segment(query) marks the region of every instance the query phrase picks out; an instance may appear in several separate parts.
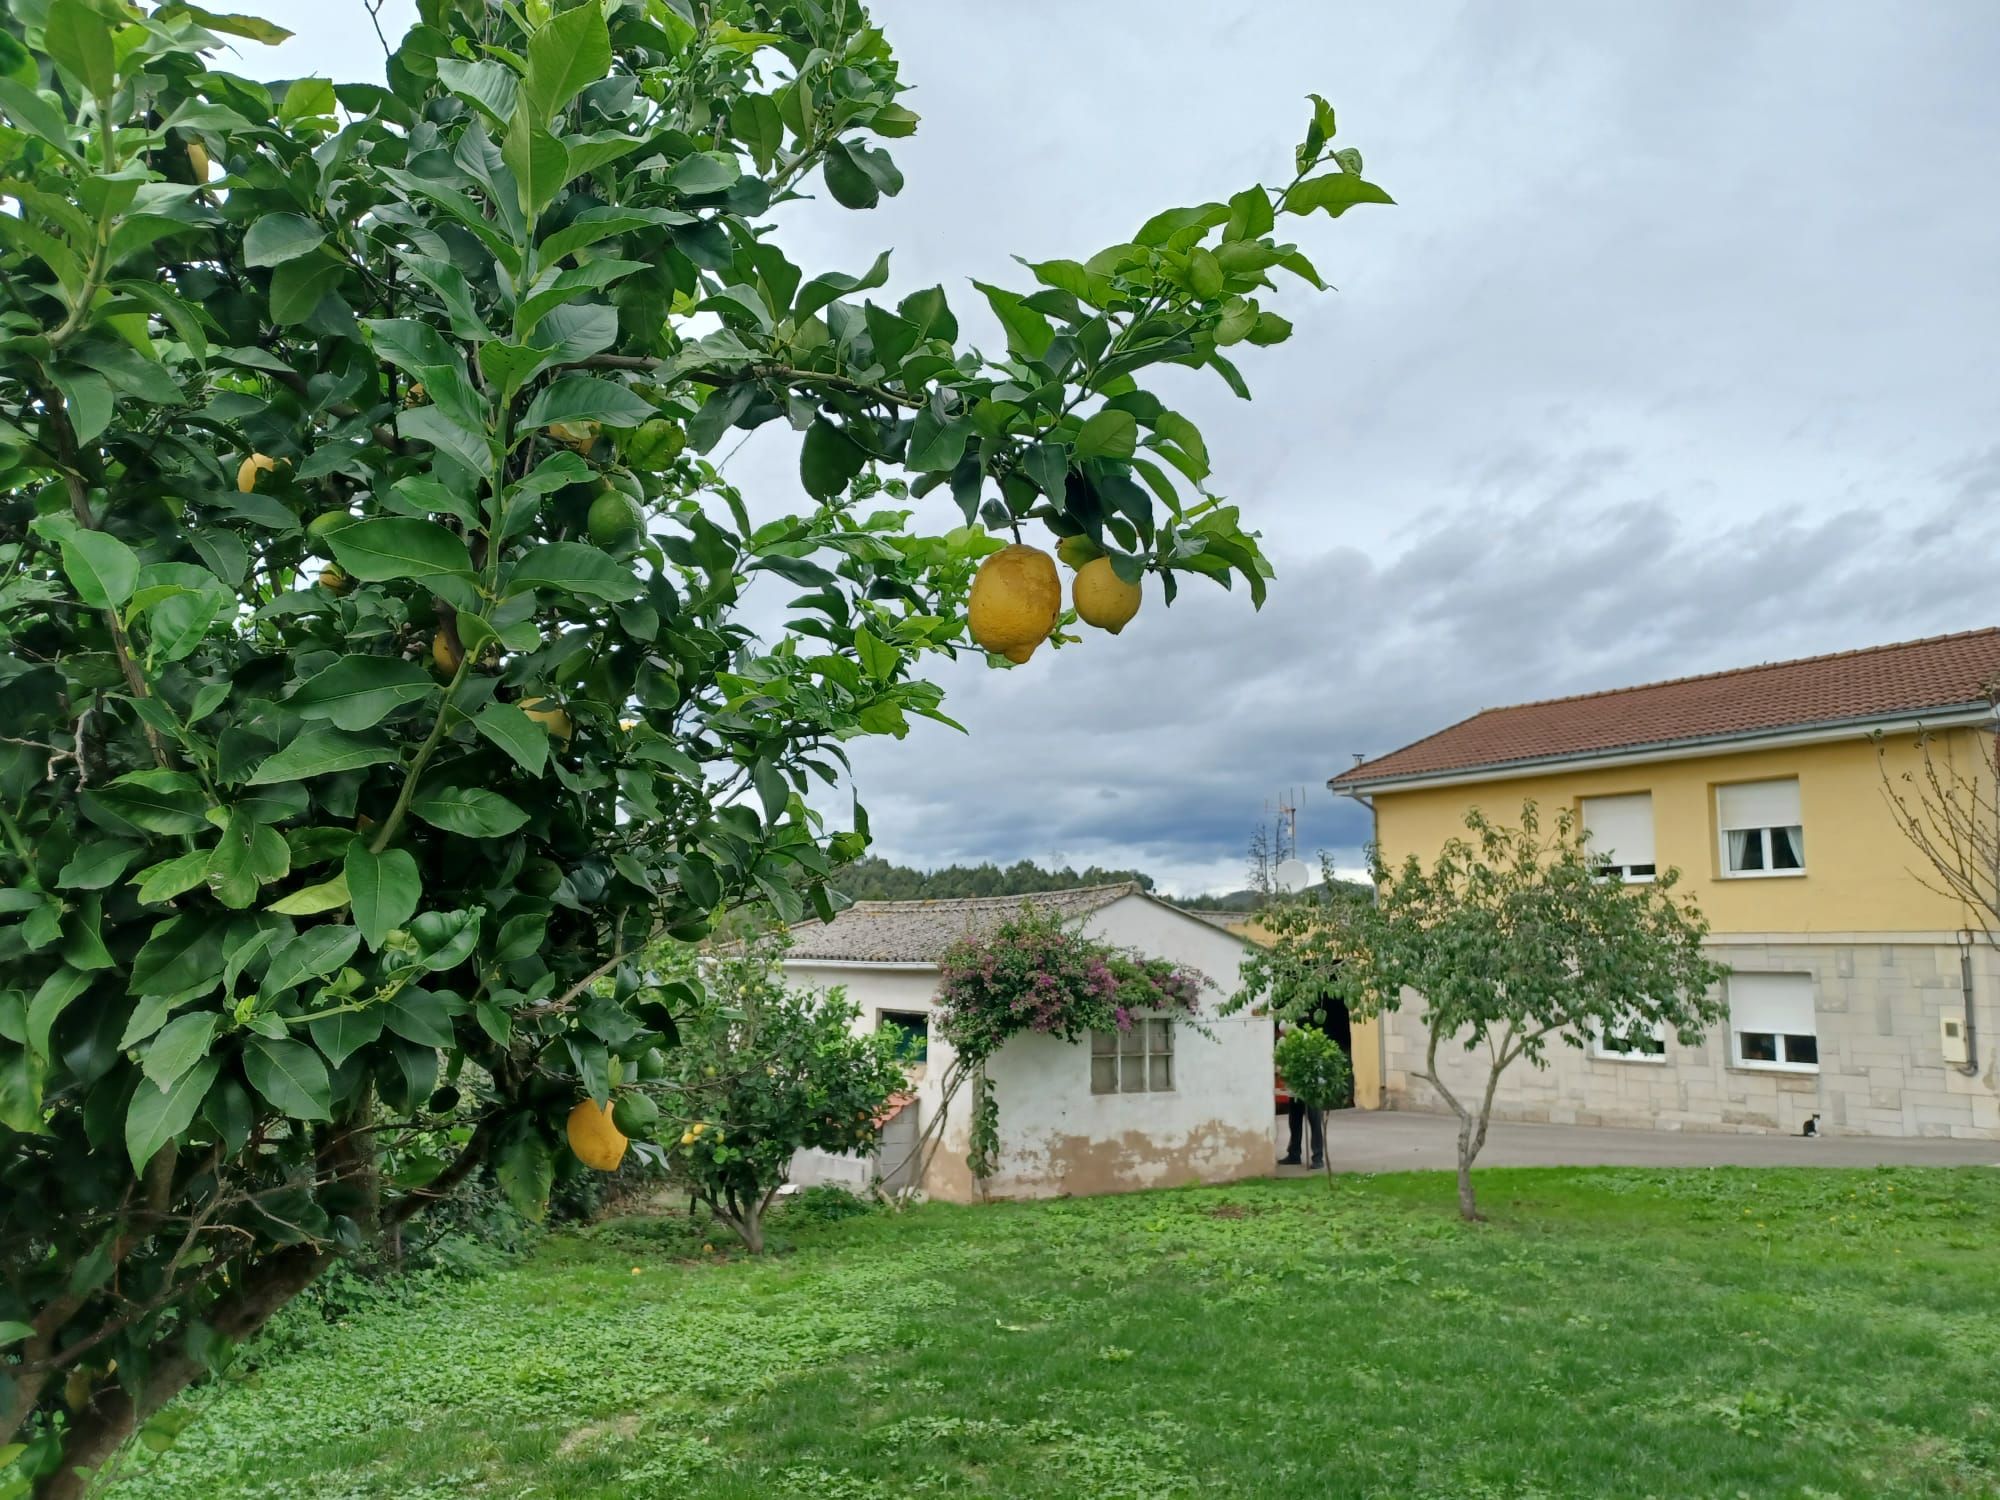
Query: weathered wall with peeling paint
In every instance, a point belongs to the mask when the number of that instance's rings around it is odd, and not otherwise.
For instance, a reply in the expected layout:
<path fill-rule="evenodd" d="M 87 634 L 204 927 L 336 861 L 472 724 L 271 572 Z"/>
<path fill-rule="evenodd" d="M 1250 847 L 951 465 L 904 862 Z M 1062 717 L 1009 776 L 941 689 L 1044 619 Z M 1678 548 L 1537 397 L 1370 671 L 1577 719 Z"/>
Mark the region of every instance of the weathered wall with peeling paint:
<path fill-rule="evenodd" d="M 1205 1037 L 1186 1024 L 1176 1028 L 1175 1087 L 1170 1091 L 1098 1095 L 1091 1092 L 1089 1047 L 1038 1036 L 1016 1037 L 988 1067 L 1001 1115 L 1001 1165 L 985 1188 L 992 1197 L 1039 1197 L 1104 1193 L 1264 1175 L 1272 1170 L 1272 1024 L 1248 1013 L 1218 1018 L 1215 1012 L 1236 987 L 1245 947 L 1240 938 L 1144 897 L 1130 895 L 1088 918 L 1084 929 L 1097 939 L 1197 968 L 1212 982 L 1203 1002 Z M 823 990 L 841 985 L 862 1011 L 861 1025 L 874 1030 L 883 1012 L 930 1010 L 937 977 L 931 968 L 795 963 L 786 967 L 791 981 Z M 967 1089 L 954 1104 L 924 1186 L 932 1197 L 963 1202 L 980 1196 L 965 1163 L 970 1098 Z M 936 1119 L 951 1050 L 933 1036 L 927 1065 L 916 1078 L 920 1128 Z M 794 1181 L 864 1183 L 869 1169 L 850 1159 L 803 1153 L 793 1164 Z"/>

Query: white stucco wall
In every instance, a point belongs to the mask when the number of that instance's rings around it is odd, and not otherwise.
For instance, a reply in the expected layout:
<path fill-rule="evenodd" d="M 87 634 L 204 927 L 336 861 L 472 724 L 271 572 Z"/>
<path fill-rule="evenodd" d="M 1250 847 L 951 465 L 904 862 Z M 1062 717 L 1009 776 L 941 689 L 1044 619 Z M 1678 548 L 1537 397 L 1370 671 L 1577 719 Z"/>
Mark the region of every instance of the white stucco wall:
<path fill-rule="evenodd" d="M 1219 1019 L 1216 1008 L 1234 991 L 1247 946 L 1229 934 L 1137 895 L 1122 898 L 1086 918 L 1083 930 L 1103 941 L 1198 969 L 1212 982 L 1201 1007 L 1205 1037 L 1186 1024 L 1176 1027 L 1175 1087 L 1171 1091 L 1102 1095 L 1091 1093 L 1089 1047 L 1038 1036 L 1016 1037 L 988 1065 L 1001 1120 L 1000 1165 L 986 1189 L 994 1197 L 1034 1197 L 1111 1192 L 1263 1175 L 1272 1169 L 1272 1027 L 1269 1019 L 1243 1014 Z M 930 1011 L 938 977 L 933 967 L 794 962 L 785 966 L 791 982 L 821 990 L 842 986 L 861 1011 L 860 1025 L 873 1031 L 884 1011 Z M 954 1102 L 940 1151 L 924 1186 L 932 1196 L 962 1201 L 978 1195 L 965 1165 L 969 1088 Z M 917 1082 L 920 1129 L 935 1118 L 951 1050 L 932 1033 L 928 1065 Z M 856 1181 L 856 1162 L 807 1154 L 794 1161 L 797 1181 Z"/>

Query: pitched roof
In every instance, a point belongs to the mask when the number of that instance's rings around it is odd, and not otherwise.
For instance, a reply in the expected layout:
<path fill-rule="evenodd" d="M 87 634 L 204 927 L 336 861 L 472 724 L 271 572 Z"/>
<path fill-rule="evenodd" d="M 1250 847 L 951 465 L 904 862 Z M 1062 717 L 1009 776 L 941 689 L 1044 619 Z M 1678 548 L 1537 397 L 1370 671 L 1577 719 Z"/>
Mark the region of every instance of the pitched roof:
<path fill-rule="evenodd" d="M 1362 790 L 1407 779 L 1734 739 L 1983 706 L 2000 678 L 2000 627 L 1973 631 L 1484 711 L 1410 745 L 1342 772 L 1328 782 L 1335 791 Z"/>
<path fill-rule="evenodd" d="M 886 962 L 936 963 L 959 938 L 987 933 L 1018 913 L 1023 904 L 1064 919 L 1082 918 L 1128 895 L 1142 893 L 1137 883 L 1125 883 L 1048 892 L 991 897 L 904 901 L 862 901 L 837 914 L 832 922 L 805 921 L 790 928 L 791 946 L 785 958 L 865 963 Z"/>

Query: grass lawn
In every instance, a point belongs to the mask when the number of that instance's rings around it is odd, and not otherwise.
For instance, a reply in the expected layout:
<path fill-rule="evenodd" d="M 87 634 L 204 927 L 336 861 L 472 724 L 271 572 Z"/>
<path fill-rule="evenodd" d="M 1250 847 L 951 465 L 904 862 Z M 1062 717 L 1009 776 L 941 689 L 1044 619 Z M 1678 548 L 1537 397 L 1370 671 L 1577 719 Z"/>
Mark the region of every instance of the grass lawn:
<path fill-rule="evenodd" d="M 777 1252 L 759 1262 L 705 1253 L 683 1220 L 621 1220 L 552 1241 L 522 1266 L 295 1335 L 250 1378 L 205 1391 L 181 1443 L 116 1487 L 123 1500 L 428 1500 L 470 1495 L 579 1500 L 850 1500 L 914 1495 L 1245 1498 L 1742 1497 L 2000 1496 L 2000 1171 L 1970 1170 L 1493 1171 L 1480 1174 L 1490 1224 L 1461 1226 L 1442 1174 L 1290 1181 L 1088 1200 L 776 1224 Z"/>

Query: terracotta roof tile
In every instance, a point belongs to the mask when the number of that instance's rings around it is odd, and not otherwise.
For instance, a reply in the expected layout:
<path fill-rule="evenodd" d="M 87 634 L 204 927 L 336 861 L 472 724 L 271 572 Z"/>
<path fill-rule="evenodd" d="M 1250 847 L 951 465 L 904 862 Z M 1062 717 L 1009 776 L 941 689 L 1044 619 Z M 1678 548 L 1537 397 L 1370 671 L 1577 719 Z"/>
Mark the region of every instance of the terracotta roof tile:
<path fill-rule="evenodd" d="M 1584 695 L 1486 710 L 1410 745 L 1342 772 L 1328 783 L 1338 792 L 1405 778 L 1639 750 L 1973 706 L 1985 702 L 2000 679 L 2000 627 L 1763 665 Z"/>

